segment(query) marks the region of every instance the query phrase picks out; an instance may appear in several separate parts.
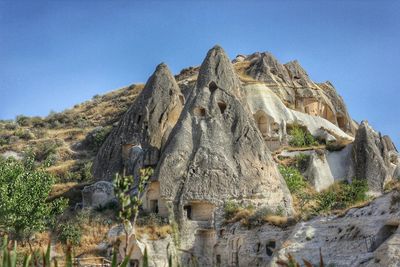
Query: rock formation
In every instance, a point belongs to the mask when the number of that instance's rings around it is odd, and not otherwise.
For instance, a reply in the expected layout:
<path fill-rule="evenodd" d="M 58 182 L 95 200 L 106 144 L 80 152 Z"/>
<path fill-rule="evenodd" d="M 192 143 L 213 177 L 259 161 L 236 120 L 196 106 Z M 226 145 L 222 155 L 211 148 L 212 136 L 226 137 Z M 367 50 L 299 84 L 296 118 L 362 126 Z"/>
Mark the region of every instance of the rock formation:
<path fill-rule="evenodd" d="M 131 153 L 131 147 L 140 147 L 143 151 L 143 165 L 156 165 L 160 154 L 159 153 L 168 138 L 171 131 L 178 119 L 184 104 L 184 98 L 174 78 L 168 68 L 165 64 L 160 64 L 147 82 L 144 89 L 121 119 L 117 127 L 113 129 L 98 153 L 94 163 L 94 177 L 97 179 L 111 179 L 114 174 L 118 172 L 122 172 L 124 168 L 128 167 L 129 173 L 133 174 L 132 166 L 126 166 L 123 161 L 132 162 L 138 160 L 137 153 Z M 131 155 L 134 159 L 129 157 Z"/>
<path fill-rule="evenodd" d="M 222 222 L 222 207 L 224 202 L 230 199 L 250 203 L 256 206 L 266 206 L 274 210 L 280 208 L 287 214 L 292 214 L 292 203 L 290 194 L 283 179 L 278 171 L 254 122 L 248 106 L 242 96 L 242 87 L 235 73 L 229 60 L 222 49 L 217 46 L 209 51 L 201 67 L 196 87 L 191 93 L 179 120 L 170 136 L 155 173 L 153 183 L 158 183 L 160 194 L 160 199 L 170 207 L 170 213 L 180 225 L 183 242 L 183 249 L 194 249 L 195 254 L 200 253 L 201 264 L 205 266 L 212 264 L 213 256 L 212 245 L 215 241 L 215 232 Z"/>
<path fill-rule="evenodd" d="M 241 92 L 242 88 L 224 51 L 218 46 L 210 50 L 201 67 L 196 89 L 192 91 L 187 103 L 166 147 L 155 175 L 160 184 L 160 191 L 161 197 L 174 202 L 175 208 L 183 210 L 183 206 L 195 201 L 208 202 L 214 205 L 219 205 L 225 200 L 230 198 L 239 199 L 252 199 L 266 205 L 274 207 L 282 205 L 287 213 L 291 213 L 291 200 L 285 183 L 279 173 L 252 119 L 247 106 L 245 102 L 241 100 Z"/>
<path fill-rule="evenodd" d="M 114 194 L 114 191 L 113 184 L 109 182 L 105 181 L 100 181 L 88 186 L 84 187 L 82 191 L 82 207 L 85 208 L 97 208 L 106 206 L 108 204 L 113 201 L 116 201 Z"/>
<path fill-rule="evenodd" d="M 266 143 L 271 150 L 275 150 L 284 145 L 287 138 L 287 126 L 296 124 L 304 126 L 311 134 L 320 139 L 325 139 L 324 141 L 332 140 L 332 138 L 342 142 L 352 142 L 354 138 L 346 133 L 337 126 L 331 122 L 318 116 L 313 116 L 306 113 L 287 108 L 279 97 L 264 84 L 249 84 L 244 86 L 244 90 L 248 104 L 258 127 L 259 128 Z"/>
<path fill-rule="evenodd" d="M 301 66 L 297 60 L 284 64 L 279 63 L 272 54 L 265 52 L 263 53 L 257 53 L 250 55 L 238 64 L 243 64 L 243 62 L 249 62 L 249 67 L 245 70 L 245 74 L 256 80 L 264 83 L 269 88 L 290 108 L 312 115 L 321 117 L 336 125 L 347 133 L 351 134 L 355 133 L 356 126 L 349 115 L 343 100 L 337 93 L 332 84 L 328 82 L 318 84 L 313 82 L 309 77 L 306 71 Z"/>
<path fill-rule="evenodd" d="M 391 170 L 389 155 L 387 146 L 382 136 L 373 130 L 366 121 L 363 121 L 358 128 L 353 146 L 353 153 L 354 175 L 360 179 L 366 179 L 368 182 L 369 189 L 374 192 L 381 192 L 384 186 L 391 178 L 390 168 Z"/>
<path fill-rule="evenodd" d="M 323 152 L 319 152 L 311 154 L 308 167 L 306 171 L 305 176 L 310 183 L 315 189 L 318 193 L 323 190 L 326 189 L 334 183 L 334 178 L 333 176 L 325 155 Z"/>
<path fill-rule="evenodd" d="M 277 258 L 285 258 L 289 252 L 297 258 L 318 259 L 321 247 L 326 262 L 342 266 L 399 266 L 398 250 L 400 215 L 400 193 L 392 192 L 379 197 L 363 207 L 350 209 L 340 216 L 332 215 L 321 215 L 296 223 L 293 218 L 292 197 L 274 162 L 292 164 L 300 154 L 309 155 L 309 159 L 300 170 L 311 185 L 318 192 L 326 189 L 335 182 L 354 178 L 367 179 L 371 193 L 381 194 L 386 183 L 394 178 L 400 178 L 399 153 L 389 137 L 382 137 L 365 122 L 359 125 L 350 118 L 343 100 L 330 82 L 314 83 L 296 60 L 282 65 L 269 53 L 256 53 L 249 56 L 239 55 L 232 64 L 221 47 L 216 46 L 209 51 L 201 66 L 184 69 L 174 78 L 165 65 L 159 65 L 142 92 L 111 133 L 97 155 L 94 167 L 95 178 L 108 179 L 116 172 L 125 172 L 135 175 L 141 166 L 153 166 L 155 170 L 142 196 L 144 211 L 157 214 L 174 227 L 174 233 L 161 240 L 150 240 L 146 236 L 139 240 L 133 229 L 130 244 L 134 249 L 133 262 L 141 264 L 145 246 L 153 257 L 150 266 L 164 266 L 172 254 L 183 266 L 190 266 L 195 258 L 199 266 L 275 266 Z M 294 125 L 300 125 L 323 143 L 306 147 L 288 147 L 288 129 Z M 241 210 L 249 216 L 236 223 L 224 221 L 224 205 L 230 202 L 241 204 Z M 260 224 L 244 227 L 244 222 L 266 207 L 271 213 L 264 214 Z M 120 238 L 122 231 L 114 228 L 110 233 L 110 243 Z M 255 213 L 244 209 L 248 205 L 255 207 Z M 90 193 L 100 191 L 95 187 L 85 189 Z M 266 218 L 274 215 L 275 222 Z M 85 196 L 91 202 L 92 196 Z"/>

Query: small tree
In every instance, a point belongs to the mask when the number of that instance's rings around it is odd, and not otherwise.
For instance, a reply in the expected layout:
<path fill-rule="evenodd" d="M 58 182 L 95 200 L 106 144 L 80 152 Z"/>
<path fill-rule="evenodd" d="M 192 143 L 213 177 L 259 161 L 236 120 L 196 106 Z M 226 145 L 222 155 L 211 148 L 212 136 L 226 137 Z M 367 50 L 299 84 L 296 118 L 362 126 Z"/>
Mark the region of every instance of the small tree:
<path fill-rule="evenodd" d="M 29 238 L 33 233 L 42 231 L 55 222 L 55 217 L 60 214 L 67 204 L 66 199 L 59 199 L 52 202 L 47 201 L 52 186 L 54 182 L 53 177 L 42 169 L 34 169 L 32 165 L 26 165 L 13 159 L 0 160 L 0 229 L 11 234 L 16 239 L 29 241 Z"/>
<path fill-rule="evenodd" d="M 140 175 L 139 179 L 137 183 L 137 192 L 134 194 L 131 192 L 135 185 L 135 181 L 133 176 L 128 176 L 116 174 L 114 180 L 114 189 L 115 195 L 119 203 L 120 207 L 118 214 L 118 218 L 123 226 L 126 240 L 125 255 L 128 255 L 128 251 L 129 233 L 130 229 L 135 226 L 135 225 L 139 210 L 139 208 L 142 204 L 141 196 L 144 191 L 146 183 L 152 174 L 153 172 L 152 168 L 144 168 L 140 170 Z"/>

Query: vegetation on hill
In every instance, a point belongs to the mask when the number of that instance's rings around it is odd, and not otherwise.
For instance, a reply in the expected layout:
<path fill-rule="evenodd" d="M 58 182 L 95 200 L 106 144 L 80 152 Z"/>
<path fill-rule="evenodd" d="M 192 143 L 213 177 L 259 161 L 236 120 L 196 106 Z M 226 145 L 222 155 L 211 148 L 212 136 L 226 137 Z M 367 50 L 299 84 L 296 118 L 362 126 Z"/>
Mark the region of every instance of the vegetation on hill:
<path fill-rule="evenodd" d="M 299 214 L 300 218 L 305 219 L 316 214 L 327 213 L 331 213 L 336 211 L 345 209 L 359 203 L 365 202 L 368 198 L 367 196 L 368 186 L 366 180 L 354 179 L 350 182 L 344 181 L 336 182 L 328 188 L 318 193 L 312 187 L 301 173 L 303 167 L 303 163 L 308 159 L 304 156 L 297 156 L 295 162 L 288 166 L 280 165 L 279 169 L 288 186 L 289 189 L 293 197 L 296 210 Z"/>
<path fill-rule="evenodd" d="M 67 201 L 61 198 L 48 202 L 47 200 L 55 179 L 42 169 L 35 169 L 32 158 L 27 158 L 24 163 L 18 161 L 13 159 L 0 160 L 0 230 L 10 234 L 15 239 L 28 241 L 32 234 L 53 227 L 57 216 L 60 215 L 67 205 Z"/>

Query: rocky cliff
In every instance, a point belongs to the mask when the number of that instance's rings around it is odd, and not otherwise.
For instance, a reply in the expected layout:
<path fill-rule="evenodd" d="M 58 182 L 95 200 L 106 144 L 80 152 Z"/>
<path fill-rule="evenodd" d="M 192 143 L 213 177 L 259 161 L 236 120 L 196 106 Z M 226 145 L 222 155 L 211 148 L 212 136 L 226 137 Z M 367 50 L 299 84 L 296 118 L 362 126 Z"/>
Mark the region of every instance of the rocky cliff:
<path fill-rule="evenodd" d="M 118 171 L 138 176 L 137 169 L 151 165 L 155 170 L 142 197 L 144 212 L 153 213 L 177 227 L 175 234 L 179 236 L 180 243 L 168 238 L 168 244 L 159 244 L 146 239 L 141 246 L 173 247 L 175 258 L 183 264 L 193 264 L 193 257 L 200 266 L 276 266 L 278 259 L 286 259 L 289 252 L 299 259 L 303 257 L 314 259 L 319 257 L 319 248 L 323 251 L 326 261 L 341 266 L 398 266 L 397 246 L 399 218 L 398 192 L 386 192 L 394 188 L 400 172 L 398 152 L 389 137 L 381 135 L 364 122 L 359 125 L 351 119 L 344 102 L 330 82 L 314 83 L 296 60 L 282 65 L 268 52 L 237 57 L 231 62 L 221 47 L 215 46 L 208 53 L 200 67 L 189 67 L 173 78 L 165 64 L 159 65 L 139 96 L 114 128 L 96 156 L 93 173 L 98 180 L 109 179 Z M 154 266 L 165 264 L 168 257 L 157 252 L 158 262 L 152 262 Z M 236 207 L 236 215 L 231 218 L 227 217 L 227 206 Z M 364 188 L 371 198 L 364 197 Z M 362 201 L 362 207 L 352 207 Z M 305 216 L 304 209 L 312 210 Z"/>

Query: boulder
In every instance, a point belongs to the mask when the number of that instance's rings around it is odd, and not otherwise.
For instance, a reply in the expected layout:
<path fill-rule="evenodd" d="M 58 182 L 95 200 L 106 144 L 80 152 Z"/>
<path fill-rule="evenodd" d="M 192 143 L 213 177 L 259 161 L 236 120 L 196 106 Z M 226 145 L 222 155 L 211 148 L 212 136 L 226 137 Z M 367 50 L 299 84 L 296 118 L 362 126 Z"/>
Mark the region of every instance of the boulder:
<path fill-rule="evenodd" d="M 381 192 L 385 184 L 390 180 L 391 176 L 390 170 L 391 170 L 389 154 L 386 143 L 380 134 L 374 131 L 369 125 L 367 121 L 362 121 L 357 131 L 353 147 L 353 153 L 352 158 L 354 166 L 354 174 L 356 178 L 367 180 L 370 191 L 377 193 Z"/>
<path fill-rule="evenodd" d="M 334 178 L 327 160 L 325 155 L 322 151 L 321 153 L 315 153 L 311 154 L 311 155 L 307 169 L 305 172 L 305 176 L 310 183 L 315 189 L 318 193 L 319 192 L 327 188 L 334 183 Z"/>
<path fill-rule="evenodd" d="M 114 194 L 114 188 L 112 183 L 104 181 L 100 181 L 88 186 L 84 187 L 82 191 L 82 207 L 85 208 L 92 208 L 103 207 L 113 201 L 116 201 Z"/>
<path fill-rule="evenodd" d="M 184 104 L 184 98 L 173 76 L 168 68 L 165 64 L 160 64 L 147 82 L 143 90 L 128 110 L 121 119 L 117 127 L 114 128 L 100 149 L 94 161 L 93 170 L 95 179 L 108 180 L 112 179 L 113 175 L 118 172 L 123 172 L 126 167 L 126 162 L 129 158 L 132 147 L 139 146 L 143 149 L 144 159 L 150 158 L 149 165 L 155 165 L 158 161 L 159 151 L 161 151 L 168 138 L 171 131 L 178 119 Z"/>

